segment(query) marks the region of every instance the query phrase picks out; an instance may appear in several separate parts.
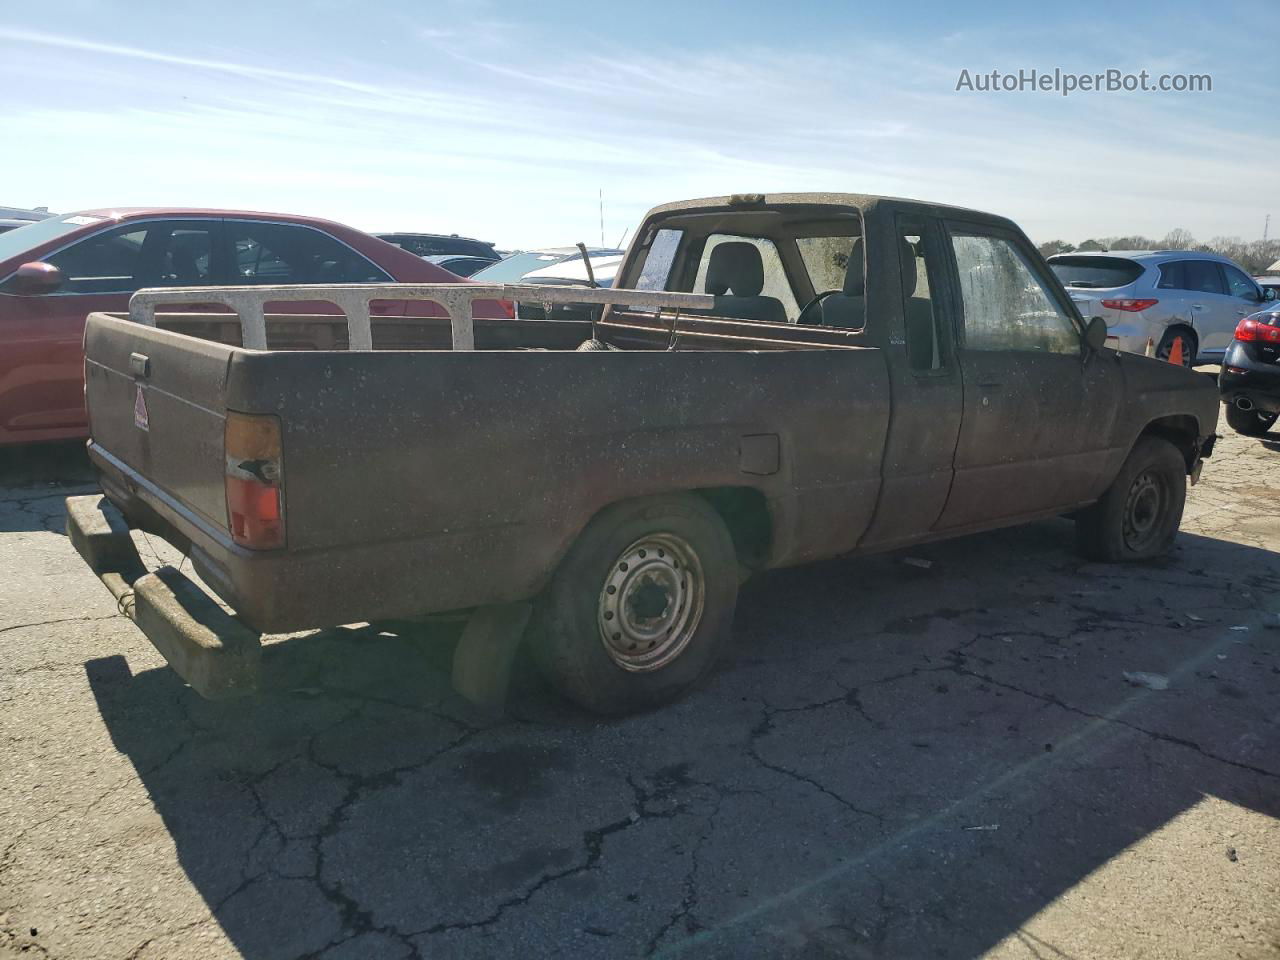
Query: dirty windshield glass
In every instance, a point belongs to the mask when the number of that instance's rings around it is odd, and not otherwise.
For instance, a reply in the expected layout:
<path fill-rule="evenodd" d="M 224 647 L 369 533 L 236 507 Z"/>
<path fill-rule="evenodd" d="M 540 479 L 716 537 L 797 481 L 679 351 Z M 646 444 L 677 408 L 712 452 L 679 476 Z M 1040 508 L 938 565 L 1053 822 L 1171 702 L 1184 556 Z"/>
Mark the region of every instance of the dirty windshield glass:
<path fill-rule="evenodd" d="M 997 237 L 959 234 L 952 237 L 963 300 L 965 335 L 968 347 L 977 350 L 1024 350 L 1057 353 L 1074 353 L 1079 351 L 1079 336 L 1073 322 L 1055 302 L 1015 248 L 1004 239 Z"/>
<path fill-rule="evenodd" d="M 796 241 L 812 286 L 814 293 L 842 289 L 855 238 L 847 237 L 801 237 Z"/>

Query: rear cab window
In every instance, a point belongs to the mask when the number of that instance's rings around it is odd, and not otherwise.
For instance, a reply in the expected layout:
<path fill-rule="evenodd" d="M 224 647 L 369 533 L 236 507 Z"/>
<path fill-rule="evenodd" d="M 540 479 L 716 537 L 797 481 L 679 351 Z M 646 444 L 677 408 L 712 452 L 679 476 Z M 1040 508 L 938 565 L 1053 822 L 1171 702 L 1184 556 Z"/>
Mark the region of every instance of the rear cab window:
<path fill-rule="evenodd" d="M 1138 279 L 1144 272 L 1143 266 L 1135 261 L 1121 257 L 1083 256 L 1059 255 L 1047 261 L 1051 269 L 1066 288 L 1114 288 L 1128 285 Z"/>
<path fill-rule="evenodd" d="M 755 322 L 824 324 L 823 304 L 812 303 L 815 295 L 844 293 L 852 264 L 856 265 L 856 292 L 852 298 L 860 306 L 864 296 L 861 215 L 846 206 L 837 210 L 826 208 L 716 210 L 678 214 L 649 225 L 619 285 L 645 291 L 691 292 L 717 297 L 716 308 L 688 313 Z M 840 315 L 857 321 L 826 324 L 847 329 L 862 329 L 863 311 L 846 310 Z M 654 313 L 634 306 L 627 312 Z"/>
<path fill-rule="evenodd" d="M 780 302 L 787 322 L 794 323 L 798 317 L 799 306 L 777 249 L 772 240 L 767 238 L 732 234 L 712 234 L 705 243 L 693 287 L 693 292 L 717 295 L 732 295 L 741 298 L 768 298 Z M 746 244 L 757 249 L 763 283 L 757 291 L 753 280 L 746 279 L 747 286 L 743 288 L 732 287 L 733 280 L 726 286 L 724 281 L 717 282 L 710 269 L 718 247 L 725 243 Z"/>

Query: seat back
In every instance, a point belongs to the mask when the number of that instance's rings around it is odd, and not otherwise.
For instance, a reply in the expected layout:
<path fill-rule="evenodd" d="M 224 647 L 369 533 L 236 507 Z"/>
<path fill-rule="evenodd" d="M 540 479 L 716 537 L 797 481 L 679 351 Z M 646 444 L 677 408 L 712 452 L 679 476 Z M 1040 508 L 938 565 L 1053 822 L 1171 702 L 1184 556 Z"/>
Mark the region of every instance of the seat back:
<path fill-rule="evenodd" d="M 708 313 L 712 315 L 780 323 L 787 323 L 786 310 L 778 299 L 761 295 L 764 283 L 763 261 L 759 249 L 753 244 L 742 241 L 727 241 L 719 244 L 712 250 L 705 281 L 705 292 L 715 297 L 715 305 Z"/>
<path fill-rule="evenodd" d="M 863 252 L 863 239 L 858 237 L 852 245 L 842 293 L 830 296 L 822 302 L 822 325 L 848 329 L 861 329 L 865 326 L 866 314 L 865 287 L 865 262 Z"/>

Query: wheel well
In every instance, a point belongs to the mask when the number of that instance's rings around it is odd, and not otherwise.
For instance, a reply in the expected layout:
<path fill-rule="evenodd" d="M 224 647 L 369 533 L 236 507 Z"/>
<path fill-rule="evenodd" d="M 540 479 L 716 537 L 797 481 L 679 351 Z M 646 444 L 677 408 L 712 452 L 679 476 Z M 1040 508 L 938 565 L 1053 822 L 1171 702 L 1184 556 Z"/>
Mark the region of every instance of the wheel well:
<path fill-rule="evenodd" d="M 1165 332 L 1162 336 L 1161 342 L 1173 332 L 1181 332 L 1188 336 L 1193 345 L 1198 349 L 1198 335 L 1193 327 L 1183 322 L 1177 322 L 1167 326 Z"/>
<path fill-rule="evenodd" d="M 1193 417 L 1185 415 L 1177 415 L 1160 418 L 1149 423 L 1142 431 L 1142 436 L 1155 436 L 1166 440 L 1174 445 L 1183 456 L 1189 473 L 1194 465 L 1197 451 L 1196 446 L 1200 435 L 1197 421 Z"/>
<path fill-rule="evenodd" d="M 719 487 L 691 491 L 709 503 L 721 517 L 729 531 L 740 563 L 751 570 L 757 570 L 765 566 L 772 543 L 772 519 L 765 496 L 759 490 L 749 487 Z"/>

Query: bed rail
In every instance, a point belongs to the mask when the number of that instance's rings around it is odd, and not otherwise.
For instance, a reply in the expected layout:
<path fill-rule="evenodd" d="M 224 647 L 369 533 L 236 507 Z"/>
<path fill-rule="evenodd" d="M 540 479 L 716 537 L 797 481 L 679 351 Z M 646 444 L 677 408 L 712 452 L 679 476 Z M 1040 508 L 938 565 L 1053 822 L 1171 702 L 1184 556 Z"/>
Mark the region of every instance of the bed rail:
<path fill-rule="evenodd" d="M 230 309 L 240 318 L 242 345 L 247 349 L 268 350 L 265 307 L 270 302 L 322 301 L 334 304 L 347 319 L 350 350 L 373 350 L 370 305 L 373 300 L 424 300 L 438 303 L 450 316 L 453 350 L 474 350 L 473 303 L 478 300 L 502 300 L 554 304 L 563 303 L 621 305 L 661 311 L 689 309 L 711 310 L 715 299 L 705 294 L 523 284 L 435 283 L 427 284 L 362 284 L 182 287 L 141 289 L 131 297 L 129 307 L 130 320 L 154 327 L 157 307 L 195 303 L 217 303 Z"/>

